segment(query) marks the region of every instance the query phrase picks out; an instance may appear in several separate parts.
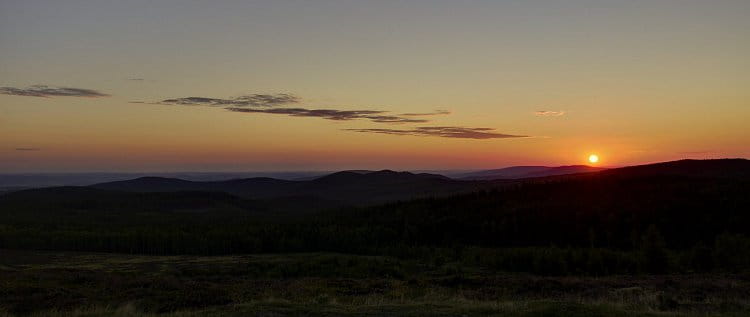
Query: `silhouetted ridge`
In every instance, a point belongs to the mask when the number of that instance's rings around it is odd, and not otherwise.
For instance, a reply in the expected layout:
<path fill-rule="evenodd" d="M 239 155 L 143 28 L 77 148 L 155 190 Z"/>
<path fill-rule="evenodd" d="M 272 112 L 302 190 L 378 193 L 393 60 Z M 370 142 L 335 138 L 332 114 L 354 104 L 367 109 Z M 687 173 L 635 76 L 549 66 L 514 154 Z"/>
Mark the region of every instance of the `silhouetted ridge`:
<path fill-rule="evenodd" d="M 344 171 L 340 172 L 333 173 L 313 180 L 311 182 L 322 184 L 339 183 L 360 180 L 363 174 L 361 173 L 349 171 Z"/>
<path fill-rule="evenodd" d="M 46 199 L 64 199 L 69 200 L 82 199 L 104 195 L 108 195 L 116 192 L 96 188 L 77 186 L 62 186 L 60 187 L 36 188 L 17 191 L 4 195 L 0 199 L 5 200 L 36 200 L 43 196 Z"/>
<path fill-rule="evenodd" d="M 452 179 L 448 177 L 443 175 L 438 174 L 424 173 L 423 173 L 414 174 L 414 175 L 421 178 L 434 179 L 450 180 Z"/>
<path fill-rule="evenodd" d="M 556 167 L 540 166 L 516 166 L 498 169 L 487 170 L 469 173 L 457 176 L 458 179 L 473 180 L 488 180 L 511 179 L 517 179 L 550 176 L 572 174 L 594 172 L 605 170 L 605 168 L 595 167 L 584 165 L 571 165 L 569 166 L 560 166 Z"/>
<path fill-rule="evenodd" d="M 197 182 L 178 179 L 157 177 L 143 177 L 127 181 L 121 181 L 92 185 L 93 188 L 134 192 L 156 192 L 201 191 L 222 192 L 244 198 L 257 199 L 274 199 L 278 201 L 284 198 L 294 197 L 328 202 L 319 206 L 338 206 L 342 204 L 364 205 L 423 197 L 452 195 L 485 189 L 499 188 L 531 179 L 544 181 L 548 177 L 562 177 L 567 178 L 594 177 L 634 177 L 667 175 L 688 177 L 750 177 L 750 162 L 742 159 L 728 160 L 686 160 L 614 169 L 596 173 L 589 173 L 602 169 L 583 165 L 562 166 L 551 168 L 540 166 L 522 166 L 490 171 L 490 174 L 467 180 L 454 180 L 441 175 L 422 173 L 418 174 L 388 170 L 374 171 L 344 171 L 331 174 L 310 181 L 289 181 L 263 177 L 206 182 Z M 504 177 L 496 178 L 498 171 L 506 173 Z M 300 203 L 300 208 L 307 207 Z"/>
<path fill-rule="evenodd" d="M 348 182 L 377 182 L 381 183 L 386 182 L 396 182 L 413 181 L 429 179 L 436 179 L 451 180 L 448 178 L 441 175 L 425 173 L 416 174 L 409 172 L 398 172 L 391 170 L 382 170 L 378 171 L 344 171 L 331 174 L 311 181 L 318 184 L 332 184 Z"/>
<path fill-rule="evenodd" d="M 722 178 L 741 178 L 745 179 L 750 178 L 750 160 L 744 159 L 718 159 L 702 160 L 684 159 L 686 160 L 673 161 L 626 167 L 605 171 L 602 175 L 641 176 L 655 176 L 660 175 L 697 177 Z"/>
<path fill-rule="evenodd" d="M 130 191 L 142 191 L 146 192 L 161 191 L 172 191 L 195 190 L 202 190 L 201 182 L 194 182 L 180 179 L 159 177 L 141 177 L 132 180 L 118 181 L 104 183 L 92 185 L 91 187 L 102 189 Z"/>
<path fill-rule="evenodd" d="M 256 178 L 251 178 L 233 179 L 225 181 L 221 181 L 209 182 L 218 185 L 242 185 L 244 184 L 261 185 L 289 184 L 297 181 L 282 180 L 273 178 L 265 177 L 254 177 Z"/>
<path fill-rule="evenodd" d="M 7 204 L 41 210 L 56 209 L 87 210 L 105 213 L 116 211 L 137 212 L 148 210 L 163 211 L 186 210 L 192 210 L 208 208 L 234 208 L 250 210 L 259 210 L 257 204 L 248 200 L 243 201 L 238 198 L 227 193 L 219 192 L 191 191 L 157 192 L 131 192 L 100 189 L 88 187 L 65 186 L 23 190 L 0 196 L 0 205 Z"/>
<path fill-rule="evenodd" d="M 450 179 L 444 176 L 435 174 L 423 173 L 416 174 L 409 172 L 400 172 L 389 170 L 382 170 L 365 174 L 363 175 L 367 178 L 383 180 L 405 180 L 428 179 Z"/>
<path fill-rule="evenodd" d="M 260 199 L 273 199 L 277 201 L 283 198 L 292 201 L 312 200 L 317 201 L 329 201 L 318 205 L 331 207 L 346 204 L 365 205 L 395 200 L 403 200 L 427 196 L 437 196 L 471 191 L 476 189 L 474 185 L 452 180 L 444 176 L 424 173 L 420 174 L 383 170 L 381 171 L 342 171 L 307 181 L 291 181 L 268 178 L 257 178 L 235 179 L 225 181 L 199 182 L 157 177 L 143 177 L 131 180 L 97 184 L 90 187 L 102 189 L 135 192 L 211 191 L 216 192 L 223 192 L 245 198 Z M 300 201 L 300 207 L 304 207 Z"/>
<path fill-rule="evenodd" d="M 551 264 L 580 262 L 599 273 L 603 263 L 619 268 L 608 273 L 646 271 L 665 272 L 664 261 L 653 269 L 649 254 L 656 247 L 682 261 L 687 269 L 705 267 L 691 258 L 708 256 L 717 265 L 745 270 L 750 262 L 750 194 L 750 160 L 684 160 L 615 169 L 597 173 L 586 173 L 509 181 L 454 181 L 392 171 L 381 171 L 362 174 L 347 172 L 329 174 L 328 180 L 355 179 L 349 182 L 286 182 L 277 187 L 257 182 L 277 183 L 269 178 L 197 183 L 219 189 L 220 184 L 234 184 L 223 189 L 228 192 L 124 192 L 68 187 L 14 192 L 0 197 L 0 229 L 5 230 L 0 247 L 12 247 L 168 254 L 200 253 L 219 254 L 271 252 L 312 252 L 325 251 L 367 253 L 388 251 L 400 256 L 412 254 L 416 248 L 450 248 L 450 254 L 458 254 L 455 247 L 510 248 L 515 250 L 488 261 L 494 262 L 516 252 L 515 248 L 552 248 L 547 250 L 596 250 L 597 258 L 582 256 L 576 251 L 565 256 L 550 258 L 546 252 L 529 259 L 521 253 L 512 267 L 525 269 L 537 261 Z M 145 178 L 134 182 L 174 182 L 168 179 Z M 247 194 L 233 198 L 229 190 Z M 484 258 L 481 254 L 469 257 L 470 261 Z M 615 257 L 610 251 L 629 253 Z M 658 240 L 656 246 L 647 241 L 652 238 Z M 263 200 L 246 199 L 267 195 Z"/>

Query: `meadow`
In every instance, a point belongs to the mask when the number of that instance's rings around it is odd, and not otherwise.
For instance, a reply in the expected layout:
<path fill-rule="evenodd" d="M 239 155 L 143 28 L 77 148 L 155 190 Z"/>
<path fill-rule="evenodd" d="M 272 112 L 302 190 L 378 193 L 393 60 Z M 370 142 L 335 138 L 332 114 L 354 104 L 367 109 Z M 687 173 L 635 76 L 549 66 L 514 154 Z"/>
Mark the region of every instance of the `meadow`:
<path fill-rule="evenodd" d="M 382 256 L 363 256 L 329 253 L 311 253 L 217 256 L 141 256 L 99 253 L 0 250 L 1 316 L 647 316 L 746 316 L 750 311 L 750 276 L 733 274 L 685 274 L 622 276 L 543 276 L 519 273 L 498 272 L 477 266 L 466 266 L 459 263 L 428 263 Z"/>

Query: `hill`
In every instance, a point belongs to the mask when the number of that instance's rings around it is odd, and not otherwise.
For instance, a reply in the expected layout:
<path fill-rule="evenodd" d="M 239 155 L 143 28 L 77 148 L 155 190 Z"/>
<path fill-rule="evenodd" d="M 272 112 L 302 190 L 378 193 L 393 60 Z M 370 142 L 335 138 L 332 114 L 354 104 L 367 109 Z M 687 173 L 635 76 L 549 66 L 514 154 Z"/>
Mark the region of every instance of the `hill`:
<path fill-rule="evenodd" d="M 600 174 L 604 175 L 615 175 L 623 177 L 673 176 L 684 177 L 711 178 L 734 179 L 750 179 L 750 160 L 737 158 L 735 159 L 719 159 L 699 160 L 689 159 L 667 162 L 625 167 L 605 171 Z"/>
<path fill-rule="evenodd" d="M 653 224 L 671 247 L 688 247 L 700 242 L 711 244 L 715 237 L 725 231 L 746 234 L 750 233 L 750 161 L 741 159 L 721 160 L 685 160 L 614 169 L 601 172 L 539 178 L 520 182 L 513 186 L 444 198 L 416 200 L 363 209 L 356 213 L 337 213 L 334 217 L 352 227 L 360 221 L 369 225 L 379 223 L 386 227 L 404 223 L 410 223 L 409 236 L 416 243 L 446 244 L 459 242 L 492 246 L 599 245 L 607 247 L 628 248 L 638 244 L 633 238 L 641 235 Z"/>
<path fill-rule="evenodd" d="M 208 191 L 223 192 L 240 197 L 254 199 L 280 199 L 288 197 L 308 197 L 330 201 L 330 206 L 344 204 L 365 205 L 396 200 L 403 200 L 438 195 L 445 195 L 477 190 L 481 184 L 453 180 L 441 175 L 421 173 L 398 172 L 384 170 L 375 172 L 365 171 L 350 171 L 338 172 L 310 180 L 298 181 L 281 180 L 269 178 L 253 178 L 206 182 L 188 181 L 179 179 L 152 177 L 144 177 L 131 180 L 103 183 L 89 186 L 93 188 L 119 191 L 140 192 Z"/>
<path fill-rule="evenodd" d="M 489 180 L 512 179 L 518 179 L 540 177 L 581 173 L 594 172 L 605 170 L 605 168 L 587 166 L 585 165 L 572 165 L 570 166 L 560 166 L 556 167 L 540 166 L 518 166 L 467 173 L 454 176 L 455 179 L 470 180 Z"/>
<path fill-rule="evenodd" d="M 100 183 L 127 180 L 149 176 L 154 177 L 175 178 L 193 181 L 214 181 L 244 178 L 267 177 L 285 180 L 312 179 L 326 175 L 331 172 L 308 171 L 286 172 L 280 172 L 164 172 L 152 173 L 134 172 L 130 173 L 120 172 L 93 172 L 49 173 L 0 173 L 0 189 L 7 188 L 15 189 L 22 188 L 31 188 L 69 186 L 87 186 Z"/>
<path fill-rule="evenodd" d="M 734 245 L 733 250 L 746 245 L 742 237 L 750 236 L 750 160 L 686 160 L 571 175 L 553 176 L 511 182 L 455 181 L 436 175 L 384 171 L 367 173 L 339 172 L 311 181 L 297 182 L 268 179 L 248 179 L 219 182 L 199 182 L 154 178 L 104 184 L 97 187 L 65 187 L 17 191 L 0 197 L 0 248 L 57 248 L 74 250 L 173 253 L 193 253 L 327 251 L 386 254 L 398 253 L 409 248 L 467 246 L 494 248 L 544 247 L 591 248 L 630 250 L 642 248 L 646 239 L 670 249 L 687 250 L 700 246 Z M 432 197 L 368 207 L 345 207 L 315 197 L 334 199 L 337 194 L 350 201 L 361 199 L 372 203 L 380 199 L 413 196 L 421 193 L 455 193 L 444 197 Z M 285 186 L 293 192 L 279 192 L 277 196 L 258 200 L 222 192 L 216 189 L 227 188 L 241 192 L 264 187 Z M 478 190 L 456 194 L 460 190 L 469 190 L 474 185 Z M 338 207 L 327 211 L 318 211 L 328 207 Z M 152 192 L 134 192 L 146 188 Z"/>

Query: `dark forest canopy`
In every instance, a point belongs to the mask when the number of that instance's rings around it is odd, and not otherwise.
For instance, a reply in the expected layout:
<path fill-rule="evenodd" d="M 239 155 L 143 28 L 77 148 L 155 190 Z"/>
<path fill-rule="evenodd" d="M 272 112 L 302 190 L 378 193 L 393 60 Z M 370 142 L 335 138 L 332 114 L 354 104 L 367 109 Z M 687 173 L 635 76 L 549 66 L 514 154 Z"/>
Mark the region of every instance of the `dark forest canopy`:
<path fill-rule="evenodd" d="M 463 249 L 485 250 L 470 256 L 493 259 L 495 265 L 505 269 L 523 269 L 525 262 L 552 257 L 581 266 L 589 265 L 591 255 L 609 259 L 612 272 L 645 270 L 650 264 L 655 272 L 677 265 L 690 269 L 740 269 L 750 264 L 750 162 L 746 160 L 690 161 L 686 160 L 582 174 L 531 179 L 490 187 L 469 193 L 394 202 L 371 207 L 341 207 L 330 209 L 315 196 L 254 200 L 219 191 L 122 191 L 92 187 L 61 187 L 20 191 L 0 196 L 0 248 L 71 250 L 157 254 L 211 254 L 326 251 L 407 256 L 434 256 L 438 254 L 458 258 L 469 256 Z M 336 174 L 326 180 L 337 185 L 362 181 L 358 175 Z M 448 180 L 423 175 L 424 180 L 442 182 Z M 416 184 L 410 175 L 394 175 L 408 178 L 407 183 Z M 392 183 L 392 179 L 380 180 L 383 184 Z M 517 259 L 508 263 L 497 259 Z M 355 193 L 364 197 L 366 191 Z"/>

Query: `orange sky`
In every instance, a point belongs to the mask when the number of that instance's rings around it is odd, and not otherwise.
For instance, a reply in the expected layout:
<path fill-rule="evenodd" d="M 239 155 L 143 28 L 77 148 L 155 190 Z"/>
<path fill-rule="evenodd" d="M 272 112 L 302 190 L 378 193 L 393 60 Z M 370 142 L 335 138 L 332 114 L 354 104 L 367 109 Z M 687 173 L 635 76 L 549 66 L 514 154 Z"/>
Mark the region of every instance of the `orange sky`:
<path fill-rule="evenodd" d="M 599 153 L 601 166 L 617 166 L 687 158 L 750 157 L 750 66 L 749 1 L 575 1 L 470 1 L 461 5 L 448 1 L 379 2 L 349 1 L 223 1 L 204 3 L 128 1 L 124 3 L 33 1 L 0 4 L 0 172 L 67 171 L 189 171 L 496 168 L 513 165 L 549 165 L 586 164 L 589 153 Z M 264 102 L 242 103 L 242 95 L 294 96 L 279 104 Z M 222 104 L 186 101 L 186 97 L 215 98 Z M 355 110 L 383 113 L 350 115 Z"/>

